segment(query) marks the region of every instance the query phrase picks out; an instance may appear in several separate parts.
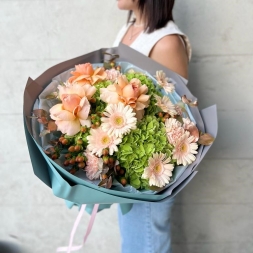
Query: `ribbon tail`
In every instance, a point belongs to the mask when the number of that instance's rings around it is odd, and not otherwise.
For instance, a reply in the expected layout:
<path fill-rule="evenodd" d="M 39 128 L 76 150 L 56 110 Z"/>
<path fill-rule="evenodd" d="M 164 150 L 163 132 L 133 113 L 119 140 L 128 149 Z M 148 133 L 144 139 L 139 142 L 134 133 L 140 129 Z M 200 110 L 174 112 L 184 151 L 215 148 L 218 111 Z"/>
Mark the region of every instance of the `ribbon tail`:
<path fill-rule="evenodd" d="M 70 244 L 66 247 L 58 247 L 56 251 L 57 252 L 65 252 L 69 253 L 81 249 L 85 243 L 92 229 L 95 219 L 96 215 L 98 211 L 99 204 L 95 204 L 93 209 L 89 223 L 87 228 L 86 233 L 84 237 L 82 245 L 76 246 L 72 246 L 74 237 L 78 226 L 83 215 L 86 205 L 82 205 L 75 222 L 71 232 L 69 243 Z"/>

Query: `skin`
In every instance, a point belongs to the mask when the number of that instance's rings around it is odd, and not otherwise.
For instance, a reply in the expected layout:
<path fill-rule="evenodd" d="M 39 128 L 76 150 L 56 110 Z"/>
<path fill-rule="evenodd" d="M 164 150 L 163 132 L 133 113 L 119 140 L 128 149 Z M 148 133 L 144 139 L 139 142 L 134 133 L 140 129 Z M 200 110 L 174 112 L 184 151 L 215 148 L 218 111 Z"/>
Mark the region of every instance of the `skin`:
<path fill-rule="evenodd" d="M 168 35 L 159 40 L 154 46 L 150 53 L 149 57 L 164 66 L 172 70 L 187 79 L 188 77 L 188 59 L 185 47 L 181 39 L 178 35 Z M 143 24 L 145 20 L 145 17 L 141 17 L 137 5 L 137 1 L 127 0 L 118 0 L 118 8 L 122 10 L 132 10 L 136 18 L 136 24 Z M 123 38 L 121 42 L 129 46 L 130 46 L 133 42 L 143 30 L 143 27 L 136 27 L 130 26 L 128 30 Z M 134 34 L 132 41 L 128 39 Z"/>

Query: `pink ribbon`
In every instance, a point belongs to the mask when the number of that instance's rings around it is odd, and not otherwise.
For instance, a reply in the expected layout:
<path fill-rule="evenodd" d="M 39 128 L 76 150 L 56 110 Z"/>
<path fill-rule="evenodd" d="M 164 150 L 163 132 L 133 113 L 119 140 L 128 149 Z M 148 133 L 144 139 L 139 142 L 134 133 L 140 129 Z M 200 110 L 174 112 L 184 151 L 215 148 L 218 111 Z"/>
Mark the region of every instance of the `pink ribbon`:
<path fill-rule="evenodd" d="M 93 224 L 98 210 L 99 204 L 95 204 L 93 208 L 93 209 L 89 223 L 87 229 L 86 233 L 84 237 L 82 245 L 76 246 L 72 246 L 74 237 L 76 232 L 76 230 L 79 224 L 85 209 L 86 205 L 82 205 L 75 222 L 71 232 L 69 243 L 70 244 L 66 247 L 58 247 L 56 252 L 65 252 L 69 253 L 73 251 L 76 251 L 82 248 L 86 241 L 92 229 Z"/>

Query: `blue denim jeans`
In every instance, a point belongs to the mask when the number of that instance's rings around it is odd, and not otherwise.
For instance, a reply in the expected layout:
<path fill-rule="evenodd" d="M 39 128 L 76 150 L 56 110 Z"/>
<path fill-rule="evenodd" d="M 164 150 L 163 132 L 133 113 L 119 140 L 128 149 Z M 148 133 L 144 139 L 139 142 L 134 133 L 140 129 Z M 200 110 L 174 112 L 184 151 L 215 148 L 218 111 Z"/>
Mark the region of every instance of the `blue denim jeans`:
<path fill-rule="evenodd" d="M 170 225 L 171 210 L 173 203 L 173 199 L 169 199 L 163 202 L 157 203 L 146 202 L 142 204 L 134 204 L 131 210 L 127 214 L 123 215 L 119 206 L 118 211 L 119 224 L 121 236 L 121 253 L 171 253 L 171 238 L 170 234 L 171 224 Z"/>

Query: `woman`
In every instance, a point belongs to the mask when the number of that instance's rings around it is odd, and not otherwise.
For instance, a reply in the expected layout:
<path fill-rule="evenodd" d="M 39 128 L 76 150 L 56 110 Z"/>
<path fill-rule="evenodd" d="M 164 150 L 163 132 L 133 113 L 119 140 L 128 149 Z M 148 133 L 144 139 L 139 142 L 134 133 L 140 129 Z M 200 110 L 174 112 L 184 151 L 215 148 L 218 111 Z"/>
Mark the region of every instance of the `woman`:
<path fill-rule="evenodd" d="M 173 21 L 172 11 L 174 4 L 174 0 L 118 0 L 118 8 L 122 10 L 129 10 L 129 15 L 128 22 L 119 32 L 114 44 L 115 47 L 121 42 L 127 45 L 149 57 L 161 64 L 177 73 L 185 78 L 188 78 L 188 64 L 191 54 L 191 49 L 188 39 L 178 28 Z M 172 204 L 172 200 L 167 200 L 161 203 L 154 203 L 134 204 L 132 210 L 124 216 L 119 209 L 119 222 L 122 239 L 122 253 L 167 253 L 171 252 L 170 228 L 170 213 Z M 136 18 L 133 21 L 129 22 L 132 14 L 133 12 Z"/>

